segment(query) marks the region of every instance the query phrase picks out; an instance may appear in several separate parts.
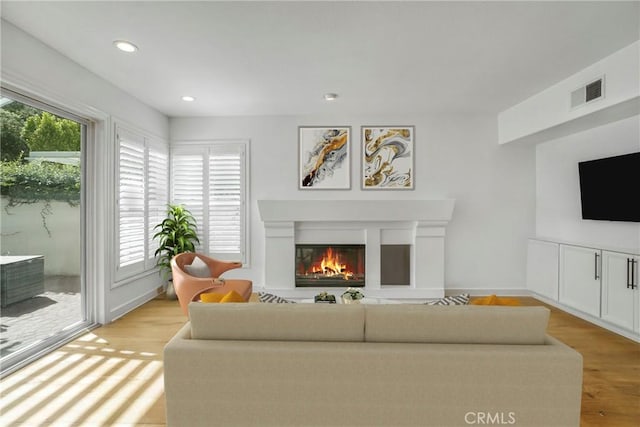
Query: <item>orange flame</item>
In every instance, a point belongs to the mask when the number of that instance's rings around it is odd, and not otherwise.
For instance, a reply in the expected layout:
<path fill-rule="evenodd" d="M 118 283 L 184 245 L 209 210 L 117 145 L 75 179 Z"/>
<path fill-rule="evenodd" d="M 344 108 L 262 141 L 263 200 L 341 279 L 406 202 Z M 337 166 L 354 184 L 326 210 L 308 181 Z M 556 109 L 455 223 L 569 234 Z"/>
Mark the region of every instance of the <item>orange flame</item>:
<path fill-rule="evenodd" d="M 314 264 L 312 271 L 313 274 L 321 274 L 327 276 L 342 276 L 346 280 L 353 276 L 353 272 L 349 271 L 346 264 L 344 264 L 340 258 L 340 254 L 334 251 L 332 247 L 328 247 L 319 263 Z"/>

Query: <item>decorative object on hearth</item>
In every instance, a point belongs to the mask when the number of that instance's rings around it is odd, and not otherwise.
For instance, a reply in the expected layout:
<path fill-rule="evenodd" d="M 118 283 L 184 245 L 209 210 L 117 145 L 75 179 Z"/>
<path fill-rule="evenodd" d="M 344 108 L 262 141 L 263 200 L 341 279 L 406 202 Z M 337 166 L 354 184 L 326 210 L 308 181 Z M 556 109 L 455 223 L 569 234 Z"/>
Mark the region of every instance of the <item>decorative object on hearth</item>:
<path fill-rule="evenodd" d="M 383 127 L 378 126 L 363 126 L 361 130 L 362 146 L 362 189 L 414 189 L 414 126 L 406 126 Z"/>
<path fill-rule="evenodd" d="M 299 189 L 350 189 L 350 140 L 351 128 L 346 126 L 340 127 L 323 127 L 299 126 Z"/>
<path fill-rule="evenodd" d="M 364 298 L 364 294 L 359 289 L 350 287 L 342 294 L 341 298 L 344 304 L 359 304 L 360 300 Z"/>
<path fill-rule="evenodd" d="M 336 299 L 334 295 L 333 294 L 329 294 L 326 292 L 321 292 L 321 293 L 315 296 L 314 298 L 314 302 L 317 303 L 327 303 L 334 304 L 336 303 Z"/>

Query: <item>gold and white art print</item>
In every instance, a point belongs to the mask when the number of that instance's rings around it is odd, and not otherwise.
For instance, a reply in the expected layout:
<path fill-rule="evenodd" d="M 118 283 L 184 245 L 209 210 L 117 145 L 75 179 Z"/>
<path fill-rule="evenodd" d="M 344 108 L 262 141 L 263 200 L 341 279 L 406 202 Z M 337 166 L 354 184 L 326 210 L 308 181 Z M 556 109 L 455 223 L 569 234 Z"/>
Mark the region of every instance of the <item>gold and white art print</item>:
<path fill-rule="evenodd" d="M 362 126 L 362 189 L 414 189 L 414 126 L 379 127 L 369 126 Z"/>
<path fill-rule="evenodd" d="M 299 189 L 350 189 L 350 141 L 351 127 L 321 127 L 299 126 Z"/>

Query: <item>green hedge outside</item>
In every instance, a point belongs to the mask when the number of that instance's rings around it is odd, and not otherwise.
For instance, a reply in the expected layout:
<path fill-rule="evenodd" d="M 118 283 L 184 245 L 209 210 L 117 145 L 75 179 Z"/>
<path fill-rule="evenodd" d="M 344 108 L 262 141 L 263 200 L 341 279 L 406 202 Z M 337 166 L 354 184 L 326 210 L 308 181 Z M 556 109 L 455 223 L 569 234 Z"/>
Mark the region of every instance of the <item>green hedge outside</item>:
<path fill-rule="evenodd" d="M 9 197 L 9 205 L 14 206 L 31 203 L 57 201 L 66 202 L 72 206 L 78 205 L 80 201 L 81 170 L 79 166 L 54 163 L 45 161 L 25 163 L 18 161 L 0 162 L 0 195 Z"/>

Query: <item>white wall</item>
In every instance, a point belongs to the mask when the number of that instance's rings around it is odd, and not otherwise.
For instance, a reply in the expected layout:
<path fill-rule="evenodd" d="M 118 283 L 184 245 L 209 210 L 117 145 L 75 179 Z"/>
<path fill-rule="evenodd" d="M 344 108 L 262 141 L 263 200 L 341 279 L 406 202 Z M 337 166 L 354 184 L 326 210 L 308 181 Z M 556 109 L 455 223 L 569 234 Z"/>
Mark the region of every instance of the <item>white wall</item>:
<path fill-rule="evenodd" d="M 83 167 L 87 169 L 88 180 L 84 183 L 87 196 L 87 239 L 89 248 L 87 269 L 88 283 L 98 295 L 96 320 L 100 322 L 108 322 L 155 296 L 161 281 L 157 273 L 124 283 L 114 284 L 115 260 L 113 254 L 115 230 L 115 145 L 111 127 L 114 118 L 120 118 L 149 133 L 168 140 L 169 124 L 167 117 L 114 86 L 11 24 L 3 20 L 1 24 L 1 76 L 3 85 L 28 93 L 76 114 L 93 120 L 95 124 L 95 143 L 87 148 L 88 157 Z"/>
<path fill-rule="evenodd" d="M 44 255 L 44 275 L 63 275 L 80 276 L 81 266 L 80 210 L 77 206 L 73 207 L 64 202 L 50 202 L 48 210 L 43 202 L 8 207 L 9 199 L 2 196 L 1 203 L 0 219 L 2 224 L 2 246 L 1 251 L 3 255 Z M 50 212 L 43 218 L 42 213 L 45 208 Z M 65 248 L 64 252 L 59 248 Z"/>
<path fill-rule="evenodd" d="M 453 198 L 457 200 L 452 220 L 447 229 L 445 282 L 448 289 L 521 289 L 525 288 L 526 238 L 534 232 L 535 201 L 534 150 L 532 146 L 498 146 L 496 117 L 471 115 L 399 116 L 388 115 L 376 117 L 315 117 L 293 116 L 216 118 L 171 118 L 170 125 L 172 142 L 214 139 L 250 139 L 251 161 L 251 265 L 249 269 L 226 273 L 236 277 L 249 277 L 258 287 L 264 281 L 264 229 L 258 214 L 256 200 L 269 199 L 327 200 Z M 415 125 L 416 134 L 415 161 L 415 191 L 363 191 L 360 182 L 360 125 Z M 300 125 L 347 125 L 352 127 L 351 169 L 352 173 L 351 191 L 312 190 L 297 190 L 298 129 Z"/>
<path fill-rule="evenodd" d="M 640 251 L 640 223 L 582 220 L 581 216 L 578 162 L 588 160 L 640 151 L 640 116 L 635 116 L 582 132 L 540 144 L 536 148 L 536 233 L 538 237 L 597 246 L 601 246 Z M 635 197 L 640 197 L 637 192 L 638 183 L 634 183 Z"/>
<path fill-rule="evenodd" d="M 499 138 L 500 143 L 506 143 L 542 132 L 549 132 L 554 138 L 563 134 L 563 129 L 572 134 L 578 128 L 586 129 L 607 121 L 613 116 L 617 119 L 629 116 L 630 111 L 638 115 L 638 97 L 640 97 L 640 41 L 637 41 L 537 94 L 498 114 Z M 572 109 L 570 99 L 571 92 L 603 76 L 604 97 L 600 99 Z M 589 120 L 578 120 L 585 117 Z"/>

